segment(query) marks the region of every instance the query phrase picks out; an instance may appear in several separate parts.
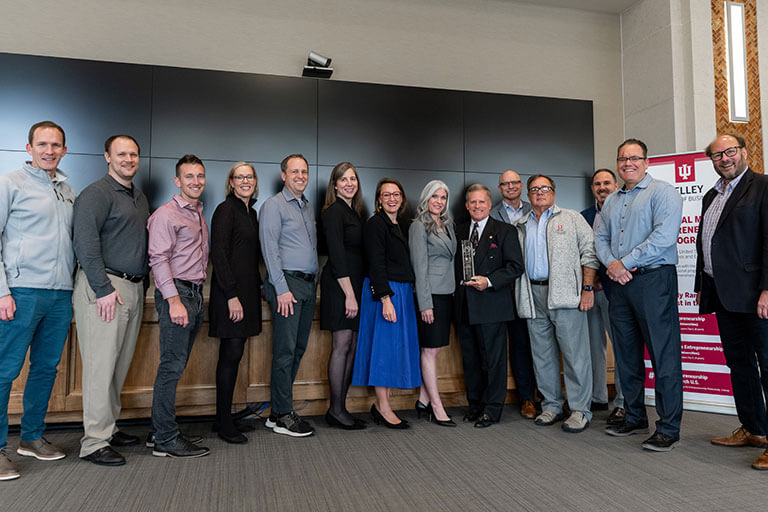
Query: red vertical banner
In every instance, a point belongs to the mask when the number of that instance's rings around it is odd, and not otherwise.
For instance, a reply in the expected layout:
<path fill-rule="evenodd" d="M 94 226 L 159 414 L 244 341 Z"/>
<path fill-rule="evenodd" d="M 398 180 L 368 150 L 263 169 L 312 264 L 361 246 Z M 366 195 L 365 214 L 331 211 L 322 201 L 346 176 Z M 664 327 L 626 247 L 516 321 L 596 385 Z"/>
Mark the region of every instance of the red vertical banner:
<path fill-rule="evenodd" d="M 678 277 L 678 308 L 680 320 L 684 399 L 684 408 L 689 409 L 735 414 L 729 370 L 725 363 L 715 314 L 700 315 L 694 289 L 696 262 L 696 245 L 703 196 L 717 181 L 718 177 L 708 157 L 702 152 L 650 157 L 648 172 L 655 178 L 672 184 L 683 198 L 683 216 L 677 243 L 678 255 L 677 273 Z M 654 403 L 654 373 L 646 350 L 646 381 L 645 385 L 646 403 Z"/>

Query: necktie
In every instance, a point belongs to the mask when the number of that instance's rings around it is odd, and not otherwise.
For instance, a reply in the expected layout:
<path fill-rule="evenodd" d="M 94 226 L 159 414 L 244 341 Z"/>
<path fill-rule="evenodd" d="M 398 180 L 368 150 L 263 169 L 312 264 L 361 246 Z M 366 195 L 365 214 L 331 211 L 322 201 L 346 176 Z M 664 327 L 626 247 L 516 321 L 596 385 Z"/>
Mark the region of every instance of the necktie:
<path fill-rule="evenodd" d="M 479 243 L 478 226 L 477 222 L 473 223 L 473 227 L 472 232 L 470 237 L 470 241 L 473 247 L 473 249 L 476 249 Z"/>

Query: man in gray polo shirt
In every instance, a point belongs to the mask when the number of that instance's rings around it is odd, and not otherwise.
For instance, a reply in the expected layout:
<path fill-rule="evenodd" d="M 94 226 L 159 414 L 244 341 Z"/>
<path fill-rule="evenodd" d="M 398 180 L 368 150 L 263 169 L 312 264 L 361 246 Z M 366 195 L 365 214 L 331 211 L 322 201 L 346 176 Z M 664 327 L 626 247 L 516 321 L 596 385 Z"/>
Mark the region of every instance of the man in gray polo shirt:
<path fill-rule="evenodd" d="M 144 300 L 143 280 L 148 272 L 147 237 L 148 202 L 145 195 L 131 183 L 139 168 L 139 145 L 132 136 L 116 135 L 106 139 L 104 156 L 108 165 L 108 174 L 84 189 L 74 204 L 74 250 L 80 266 L 76 276 L 73 298 L 79 346 L 83 367 L 82 383 L 84 436 L 81 440 L 80 457 L 99 465 L 116 466 L 124 464 L 126 459 L 111 447 L 138 444 L 139 438 L 117 430 L 116 424 L 121 408 L 120 394 L 131 363 L 142 319 Z"/>
<path fill-rule="evenodd" d="M 292 386 L 308 341 L 316 302 L 316 277 L 318 269 L 316 226 L 313 208 L 303 193 L 307 186 L 309 175 L 307 160 L 301 154 L 292 154 L 281 161 L 281 176 L 285 187 L 278 193 L 265 201 L 260 210 L 260 241 L 268 275 L 264 285 L 264 292 L 272 313 L 273 335 L 273 355 L 271 371 L 271 414 L 266 423 L 267 428 L 272 428 L 274 432 L 297 437 L 304 437 L 314 434 L 314 428 L 293 411 Z"/>

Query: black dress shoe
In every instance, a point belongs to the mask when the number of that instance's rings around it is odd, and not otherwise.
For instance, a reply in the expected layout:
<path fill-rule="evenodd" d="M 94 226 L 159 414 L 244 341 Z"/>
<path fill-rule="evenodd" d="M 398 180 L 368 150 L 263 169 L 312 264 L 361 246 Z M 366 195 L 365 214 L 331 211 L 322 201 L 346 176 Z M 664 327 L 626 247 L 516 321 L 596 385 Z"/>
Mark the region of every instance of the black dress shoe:
<path fill-rule="evenodd" d="M 254 431 L 256 430 L 256 426 L 254 425 L 252 421 L 244 420 L 234 420 L 234 424 L 238 431 L 242 433 Z"/>
<path fill-rule="evenodd" d="M 366 428 L 366 424 L 357 418 L 353 418 L 353 424 L 345 424 L 333 416 L 331 414 L 329 410 L 325 415 L 325 420 L 328 426 L 340 428 L 344 430 L 360 430 Z"/>
<path fill-rule="evenodd" d="M 478 421 L 483 414 L 482 411 L 472 410 L 468 410 L 465 414 L 463 418 L 464 423 L 465 422 L 474 422 Z"/>
<path fill-rule="evenodd" d="M 195 444 L 200 443 L 203 439 L 203 437 L 199 435 L 186 435 L 180 432 L 179 432 L 178 436 L 187 439 L 190 443 Z M 155 440 L 153 432 L 149 432 L 146 439 L 145 446 L 148 448 L 154 448 L 155 444 Z"/>
<path fill-rule="evenodd" d="M 119 466 L 123 465 L 127 462 L 124 457 L 110 446 L 106 446 L 90 454 L 83 457 L 82 458 L 98 465 L 107 466 Z"/>
<path fill-rule="evenodd" d="M 231 431 L 224 429 L 220 429 L 217 433 L 218 437 L 228 443 L 233 444 L 246 444 L 248 441 L 247 437 L 240 432 L 235 428 L 235 430 Z"/>
<path fill-rule="evenodd" d="M 140 440 L 138 436 L 134 436 L 121 431 L 116 431 L 113 435 L 109 442 L 111 446 L 116 447 L 121 447 L 134 445 L 139 443 Z"/>
<path fill-rule="evenodd" d="M 411 428 L 407 421 L 401 419 L 400 423 L 395 424 L 388 422 L 378 410 L 375 404 L 373 404 L 370 411 L 373 418 L 374 423 L 378 425 L 382 424 L 388 428 L 395 429 L 406 429 Z"/>
<path fill-rule="evenodd" d="M 483 413 L 477 420 L 474 425 L 474 427 L 479 428 L 486 428 L 498 422 L 492 419 L 487 413 Z"/>

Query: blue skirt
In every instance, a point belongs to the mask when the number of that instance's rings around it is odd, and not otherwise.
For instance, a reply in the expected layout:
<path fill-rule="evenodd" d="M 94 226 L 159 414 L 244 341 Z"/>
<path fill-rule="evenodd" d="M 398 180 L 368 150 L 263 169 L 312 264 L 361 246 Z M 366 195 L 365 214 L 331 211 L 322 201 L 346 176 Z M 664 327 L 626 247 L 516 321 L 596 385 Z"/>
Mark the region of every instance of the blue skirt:
<path fill-rule="evenodd" d="M 369 277 L 363 283 L 358 339 L 352 381 L 352 385 L 388 387 L 403 389 L 411 389 L 421 385 L 420 360 L 416 316 L 412 285 L 408 283 L 389 281 L 389 286 L 395 292 L 391 299 L 396 313 L 397 321 L 393 323 L 385 320 L 382 314 L 382 302 L 373 300 Z"/>

